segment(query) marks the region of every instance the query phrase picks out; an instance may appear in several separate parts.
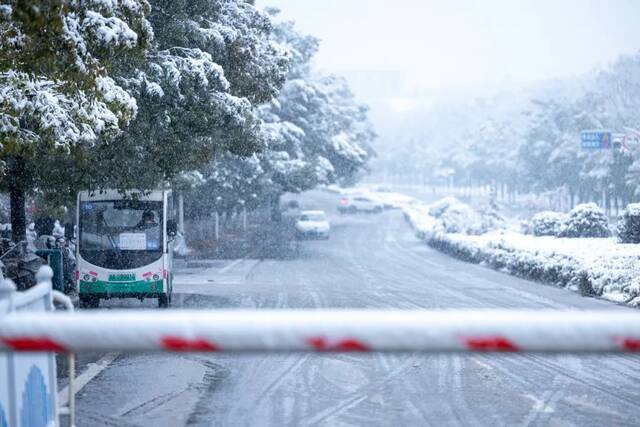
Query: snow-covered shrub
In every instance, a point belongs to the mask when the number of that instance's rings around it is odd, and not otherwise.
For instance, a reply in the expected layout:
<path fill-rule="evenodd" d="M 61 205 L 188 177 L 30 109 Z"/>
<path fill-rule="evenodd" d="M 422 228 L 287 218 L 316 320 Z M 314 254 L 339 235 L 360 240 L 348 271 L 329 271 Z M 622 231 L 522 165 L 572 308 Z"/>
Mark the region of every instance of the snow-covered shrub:
<path fill-rule="evenodd" d="M 481 234 L 497 229 L 504 228 L 505 220 L 498 212 L 494 207 L 488 207 L 477 210 L 481 218 L 481 229 L 479 230 Z"/>
<path fill-rule="evenodd" d="M 445 211 L 452 205 L 458 205 L 462 203 L 457 198 L 453 197 L 446 197 L 429 205 L 429 215 L 430 215 L 436 218 L 440 218 Z"/>
<path fill-rule="evenodd" d="M 608 220 L 604 212 L 594 203 L 578 204 L 574 209 L 569 212 L 568 217 L 562 226 L 557 237 L 571 237 L 575 238 L 586 237 L 610 237 L 610 232 L 608 226 Z"/>
<path fill-rule="evenodd" d="M 555 236 L 559 234 L 563 225 L 567 218 L 567 215 L 558 212 L 548 211 L 544 211 L 536 214 L 532 217 L 531 222 L 533 235 L 538 236 Z"/>
<path fill-rule="evenodd" d="M 446 233 L 479 234 L 482 233 L 482 217 L 477 213 L 468 205 L 459 202 L 459 203 L 449 205 L 442 213 L 439 218 L 443 229 Z"/>
<path fill-rule="evenodd" d="M 618 220 L 617 230 L 618 240 L 621 243 L 633 243 L 635 244 L 640 243 L 640 203 L 628 205 Z"/>
<path fill-rule="evenodd" d="M 496 210 L 490 207 L 477 210 L 453 197 L 447 197 L 429 205 L 428 215 L 436 220 L 436 226 L 438 231 L 449 233 L 458 233 L 472 235 L 478 235 L 502 227 L 504 223 L 504 219 L 498 214 Z"/>

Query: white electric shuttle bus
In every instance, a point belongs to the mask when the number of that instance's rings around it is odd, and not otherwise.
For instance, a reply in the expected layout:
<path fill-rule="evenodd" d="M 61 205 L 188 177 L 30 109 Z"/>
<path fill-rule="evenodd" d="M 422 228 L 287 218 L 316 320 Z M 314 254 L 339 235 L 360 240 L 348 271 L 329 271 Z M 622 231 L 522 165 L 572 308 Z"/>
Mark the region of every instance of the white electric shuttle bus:
<path fill-rule="evenodd" d="M 94 308 L 99 306 L 101 299 L 118 298 L 157 298 L 159 307 L 168 307 L 171 302 L 173 279 L 172 267 L 173 261 L 173 241 L 177 231 L 171 190 L 157 190 L 135 196 L 121 194 L 113 189 L 94 193 L 82 192 L 78 195 L 77 218 L 78 229 L 76 278 L 81 306 Z"/>

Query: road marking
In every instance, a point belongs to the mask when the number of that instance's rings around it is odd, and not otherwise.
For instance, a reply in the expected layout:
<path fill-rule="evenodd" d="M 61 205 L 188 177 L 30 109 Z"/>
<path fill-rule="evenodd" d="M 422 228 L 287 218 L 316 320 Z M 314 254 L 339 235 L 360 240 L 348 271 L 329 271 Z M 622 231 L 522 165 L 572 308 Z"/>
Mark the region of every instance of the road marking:
<path fill-rule="evenodd" d="M 219 271 L 219 274 L 223 274 L 225 273 L 237 265 L 244 261 L 244 259 L 239 259 L 226 266 Z"/>
<path fill-rule="evenodd" d="M 80 375 L 75 378 L 74 383 L 75 394 L 77 394 L 92 380 L 112 363 L 121 353 L 107 353 L 96 362 L 88 364 L 86 370 Z M 69 387 L 68 385 L 58 392 L 58 401 L 60 406 L 64 406 L 68 404 L 69 398 Z"/>

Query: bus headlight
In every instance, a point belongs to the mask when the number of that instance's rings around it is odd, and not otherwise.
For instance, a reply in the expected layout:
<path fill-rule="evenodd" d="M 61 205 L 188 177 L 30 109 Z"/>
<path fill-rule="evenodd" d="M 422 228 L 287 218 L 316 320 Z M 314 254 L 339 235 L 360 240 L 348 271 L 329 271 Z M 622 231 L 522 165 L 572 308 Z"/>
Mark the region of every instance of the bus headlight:
<path fill-rule="evenodd" d="M 154 274 L 153 276 L 153 280 L 156 281 L 160 280 L 160 278 L 159 274 Z"/>

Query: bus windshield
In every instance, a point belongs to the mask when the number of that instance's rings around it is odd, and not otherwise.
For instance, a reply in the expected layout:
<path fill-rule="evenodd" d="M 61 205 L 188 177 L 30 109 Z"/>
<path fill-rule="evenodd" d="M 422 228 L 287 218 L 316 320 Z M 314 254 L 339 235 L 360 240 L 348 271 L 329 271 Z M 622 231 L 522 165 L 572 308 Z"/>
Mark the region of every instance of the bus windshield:
<path fill-rule="evenodd" d="M 80 206 L 80 231 L 79 248 L 81 256 L 88 262 L 101 267 L 119 269 L 137 268 L 157 260 L 162 254 L 162 219 L 163 205 L 160 201 L 115 200 L 113 201 L 83 201 Z"/>

